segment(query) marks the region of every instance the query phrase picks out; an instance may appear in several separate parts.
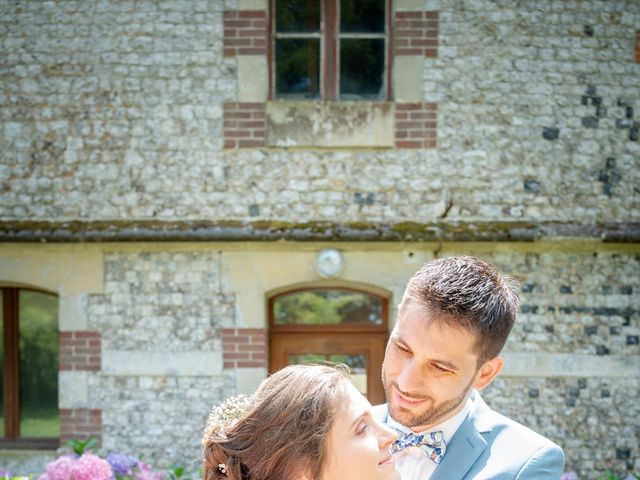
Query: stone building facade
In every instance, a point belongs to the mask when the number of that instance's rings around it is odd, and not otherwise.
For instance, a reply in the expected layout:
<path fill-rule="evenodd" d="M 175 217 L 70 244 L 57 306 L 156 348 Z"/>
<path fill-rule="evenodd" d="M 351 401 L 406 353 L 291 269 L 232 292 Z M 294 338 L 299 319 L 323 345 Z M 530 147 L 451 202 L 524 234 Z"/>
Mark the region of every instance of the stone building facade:
<path fill-rule="evenodd" d="M 269 361 L 268 297 L 274 292 L 294 286 L 344 285 L 387 292 L 393 325 L 394 308 L 410 275 L 424 262 L 438 256 L 470 253 L 491 261 L 522 282 L 522 313 L 506 348 L 507 369 L 484 393 L 490 405 L 564 446 L 568 467 L 591 479 L 608 467 L 620 472 L 640 470 L 640 142 L 640 3 L 633 0 L 473 0 L 394 0 L 388 4 L 390 95 L 382 101 L 274 101 L 270 81 L 270 4 L 267 0 L 89 1 L 0 2 L 1 101 L 0 286 L 28 286 L 57 294 L 59 302 L 60 357 L 59 400 L 62 439 L 93 434 L 105 450 L 131 450 L 158 464 L 197 461 L 199 437 L 209 406 L 232 394 L 251 391 L 267 373 Z M 338 279 L 322 280 L 313 269 L 317 251 L 329 247 L 342 251 L 345 267 Z M 0 461 L 20 469 L 47 458 L 30 452 L 0 453 Z"/>

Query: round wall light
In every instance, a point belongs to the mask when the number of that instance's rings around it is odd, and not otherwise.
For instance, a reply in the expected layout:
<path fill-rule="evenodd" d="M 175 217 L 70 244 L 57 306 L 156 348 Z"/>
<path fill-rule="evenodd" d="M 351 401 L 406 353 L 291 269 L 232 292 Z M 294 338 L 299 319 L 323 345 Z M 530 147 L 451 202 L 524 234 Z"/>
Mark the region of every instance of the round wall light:
<path fill-rule="evenodd" d="M 337 249 L 330 248 L 319 251 L 315 260 L 315 269 L 318 275 L 323 278 L 334 278 L 339 276 L 342 272 L 344 268 L 344 261 L 341 253 Z"/>

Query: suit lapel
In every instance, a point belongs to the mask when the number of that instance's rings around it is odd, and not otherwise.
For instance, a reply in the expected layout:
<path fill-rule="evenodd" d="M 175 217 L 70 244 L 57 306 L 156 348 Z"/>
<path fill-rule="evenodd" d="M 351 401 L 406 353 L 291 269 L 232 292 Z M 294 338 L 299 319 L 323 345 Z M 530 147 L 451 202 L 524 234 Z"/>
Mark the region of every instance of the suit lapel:
<path fill-rule="evenodd" d="M 433 473 L 431 480 L 454 480 L 463 479 L 466 474 L 487 446 L 487 442 L 479 432 L 489 432 L 491 428 L 482 418 L 484 413 L 490 410 L 475 390 L 472 394 L 473 408 L 460 426 L 447 446 L 447 451 L 442 462 Z"/>
<path fill-rule="evenodd" d="M 475 427 L 471 418 L 467 417 L 457 431 L 447 447 L 447 451 L 441 464 L 437 467 L 430 480 L 455 480 L 462 479 L 486 447 L 487 443 Z"/>

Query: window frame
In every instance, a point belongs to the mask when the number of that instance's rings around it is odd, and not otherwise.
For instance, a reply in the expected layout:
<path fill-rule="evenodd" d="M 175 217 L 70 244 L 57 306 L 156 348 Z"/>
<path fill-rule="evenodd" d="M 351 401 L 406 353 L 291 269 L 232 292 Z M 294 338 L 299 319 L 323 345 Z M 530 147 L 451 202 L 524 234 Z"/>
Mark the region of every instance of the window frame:
<path fill-rule="evenodd" d="M 267 304 L 268 312 L 268 321 L 269 331 L 273 333 L 299 333 L 303 332 L 312 333 L 383 333 L 387 334 L 389 330 L 389 298 L 378 293 L 367 289 L 341 285 L 326 285 L 318 286 L 310 285 L 277 292 L 269 296 Z M 382 308 L 381 315 L 382 321 L 380 325 L 370 324 L 360 324 L 356 325 L 348 324 L 340 324 L 336 325 L 324 324 L 279 324 L 275 322 L 274 314 L 275 308 L 275 301 L 279 298 L 286 295 L 302 292 L 312 292 L 320 290 L 341 290 L 355 292 L 373 296 L 380 299 Z"/>
<path fill-rule="evenodd" d="M 20 384 L 19 361 L 19 301 L 20 291 L 29 291 L 51 296 L 58 299 L 58 295 L 48 291 L 27 287 L 0 286 L 0 293 L 2 297 L 2 324 L 0 328 L 3 328 L 3 354 L 4 358 L 3 365 L 3 411 L 5 424 L 4 431 L 0 432 L 0 449 L 23 449 L 28 448 L 37 450 L 58 448 L 60 444 L 60 437 L 20 437 Z"/>
<path fill-rule="evenodd" d="M 269 99 L 283 101 L 392 101 L 392 75 L 393 53 L 392 22 L 392 0 L 384 0 L 385 6 L 385 30 L 382 34 L 370 33 L 340 33 L 340 0 L 321 0 L 320 29 L 320 34 L 299 34 L 293 33 L 277 34 L 275 29 L 276 7 L 277 0 L 269 0 L 268 41 L 269 87 Z M 380 98 L 340 99 L 340 64 L 339 48 L 341 38 L 370 38 L 378 36 L 385 39 L 385 57 L 383 77 L 383 86 L 384 96 Z M 319 94 L 318 98 L 288 97 L 279 97 L 276 91 L 275 38 L 320 38 L 320 55 Z"/>

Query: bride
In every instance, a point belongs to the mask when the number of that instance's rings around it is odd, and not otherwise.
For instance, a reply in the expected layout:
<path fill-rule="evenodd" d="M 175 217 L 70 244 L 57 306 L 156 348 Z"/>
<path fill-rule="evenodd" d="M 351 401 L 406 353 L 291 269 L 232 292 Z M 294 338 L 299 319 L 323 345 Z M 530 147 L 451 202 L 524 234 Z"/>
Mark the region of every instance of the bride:
<path fill-rule="evenodd" d="M 388 448 L 397 437 L 395 432 L 372 418 L 370 403 L 351 385 L 346 367 L 318 365 L 293 365 L 285 368 L 266 379 L 250 399 L 237 397 L 224 403 L 212 412 L 202 440 L 204 480 L 399 480 Z"/>

